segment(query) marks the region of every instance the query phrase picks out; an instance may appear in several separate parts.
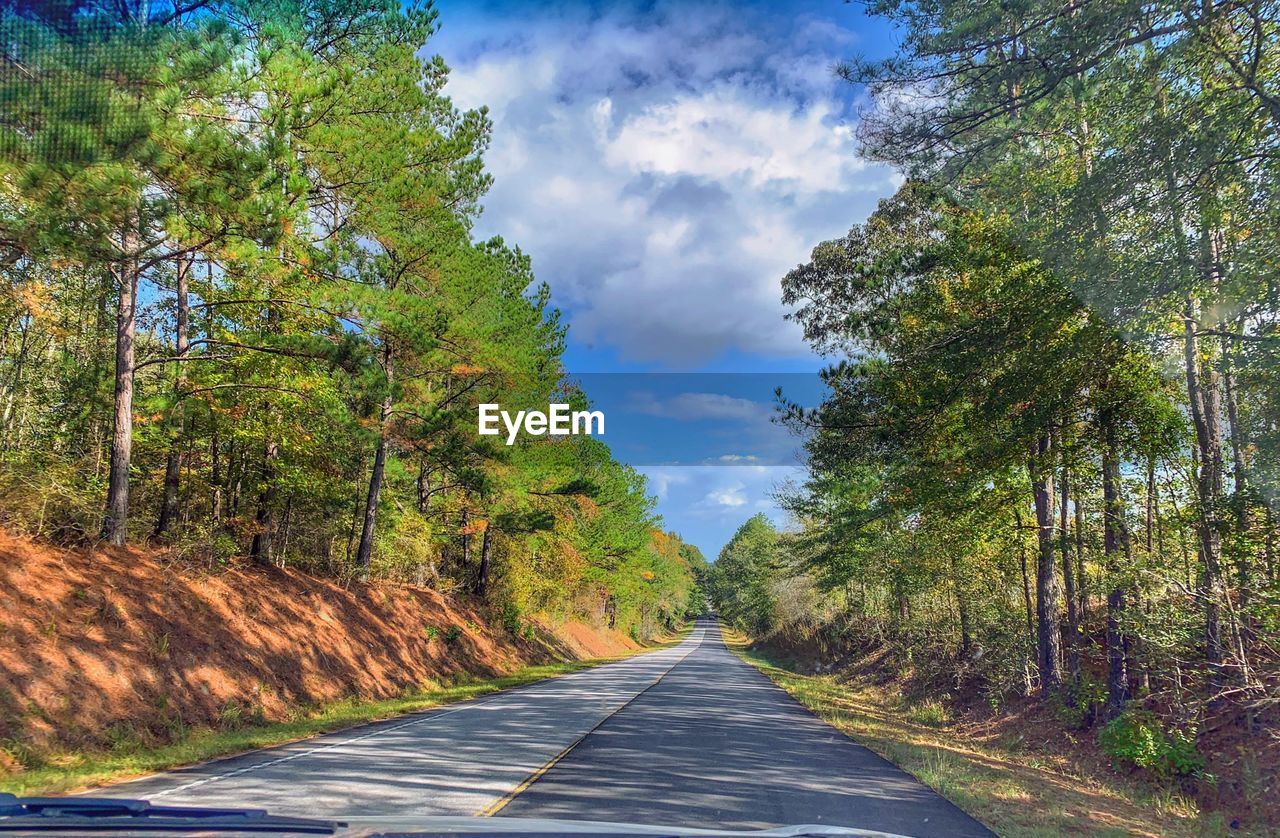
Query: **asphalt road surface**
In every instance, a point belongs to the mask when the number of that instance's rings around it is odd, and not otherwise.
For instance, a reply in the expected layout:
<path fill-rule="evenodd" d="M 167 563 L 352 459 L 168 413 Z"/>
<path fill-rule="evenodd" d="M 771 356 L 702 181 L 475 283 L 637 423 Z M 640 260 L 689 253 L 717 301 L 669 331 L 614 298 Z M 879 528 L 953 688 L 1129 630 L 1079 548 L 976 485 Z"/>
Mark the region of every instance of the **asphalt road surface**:
<path fill-rule="evenodd" d="M 560 818 L 698 827 L 763 827 L 816 822 L 918 836 L 990 836 L 990 831 L 907 774 L 826 725 L 726 648 L 714 621 L 700 620 L 688 638 L 679 645 L 462 703 L 116 785 L 95 793 L 144 798 L 163 804 L 267 808 L 271 812 L 317 817 L 386 815 L 409 816 L 493 814 L 502 817 Z"/>

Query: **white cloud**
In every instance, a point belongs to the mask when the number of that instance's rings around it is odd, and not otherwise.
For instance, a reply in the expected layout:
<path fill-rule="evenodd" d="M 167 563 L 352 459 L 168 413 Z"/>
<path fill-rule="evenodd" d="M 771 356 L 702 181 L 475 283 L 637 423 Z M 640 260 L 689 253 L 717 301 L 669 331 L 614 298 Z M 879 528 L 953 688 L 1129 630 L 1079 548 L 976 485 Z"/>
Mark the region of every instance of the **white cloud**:
<path fill-rule="evenodd" d="M 563 7 L 516 19 L 493 12 L 472 28 L 453 29 L 446 6 L 444 35 L 437 45 L 454 69 L 447 90 L 462 107 L 489 105 L 496 128 L 487 163 L 495 178 L 478 231 L 483 235 L 500 233 L 531 254 L 538 277 L 551 283 L 556 303 L 568 309 L 576 341 L 615 346 L 623 358 L 689 368 L 729 351 L 798 356 L 808 354 L 796 325 L 783 322 L 779 279 L 819 241 L 842 233 L 892 187 L 890 173 L 855 157 L 848 120 L 849 92 L 829 71 L 832 63 L 853 48 L 847 34 L 816 18 L 781 14 L 764 19 L 762 8 L 663 2 L 642 7 Z"/>
<path fill-rule="evenodd" d="M 680 468 L 651 468 L 643 469 L 648 481 L 650 489 L 659 500 L 667 500 L 671 485 L 684 485 L 690 481 L 690 475 L 684 470 Z"/>
<path fill-rule="evenodd" d="M 744 493 L 746 486 L 743 482 L 734 482 L 733 484 L 716 488 L 706 494 L 705 501 L 714 506 L 727 507 L 732 509 L 744 506 L 749 502 Z"/>
<path fill-rule="evenodd" d="M 833 180 L 844 181 L 865 169 L 866 164 L 851 154 L 852 142 L 849 126 L 839 123 L 830 103 L 821 102 L 799 109 L 784 101 L 763 104 L 752 96 L 753 91 L 723 84 L 707 92 L 653 105 L 621 124 L 605 147 L 605 161 L 637 174 L 652 173 L 673 176 L 690 176 L 720 182 L 731 182 L 750 190 L 773 190 L 796 198 L 829 191 Z"/>

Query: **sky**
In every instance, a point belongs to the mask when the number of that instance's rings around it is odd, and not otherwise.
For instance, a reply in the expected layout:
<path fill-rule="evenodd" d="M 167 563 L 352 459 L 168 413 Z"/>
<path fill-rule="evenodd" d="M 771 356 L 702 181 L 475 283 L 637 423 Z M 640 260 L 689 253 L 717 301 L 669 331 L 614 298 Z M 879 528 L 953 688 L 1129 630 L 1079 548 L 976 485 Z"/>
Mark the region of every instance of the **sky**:
<path fill-rule="evenodd" d="M 821 241 L 842 235 L 900 182 L 894 172 L 858 157 L 853 136 L 861 92 L 834 76 L 834 64 L 855 55 L 884 56 L 895 46 L 891 31 L 856 4 L 840 2 L 759 2 L 527 3 L 439 0 L 441 29 L 426 48 L 443 56 L 453 71 L 445 91 L 463 108 L 488 107 L 495 131 L 485 160 L 494 180 L 475 230 L 479 237 L 498 235 L 524 249 L 570 325 L 565 365 L 607 417 L 605 439 L 617 457 L 646 473 L 665 523 L 712 558 L 742 522 L 759 511 L 786 526 L 774 496 L 779 488 L 802 476 L 797 439 L 770 422 L 775 385 L 792 398 L 810 404 L 821 394 L 815 373 L 824 363 L 804 344 L 798 325 L 785 321 L 779 281 Z"/>

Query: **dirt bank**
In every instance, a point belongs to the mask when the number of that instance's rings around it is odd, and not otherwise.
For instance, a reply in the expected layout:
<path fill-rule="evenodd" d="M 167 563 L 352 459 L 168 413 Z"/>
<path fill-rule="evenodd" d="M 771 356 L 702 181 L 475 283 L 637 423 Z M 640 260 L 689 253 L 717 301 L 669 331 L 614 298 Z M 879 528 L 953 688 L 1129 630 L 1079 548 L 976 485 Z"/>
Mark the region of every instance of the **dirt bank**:
<path fill-rule="evenodd" d="M 425 589 L 394 585 L 343 585 L 291 571 L 239 567 L 214 571 L 182 564 L 163 552 L 143 549 L 63 550 L 0 532 L 0 770 L 21 770 L 24 750 L 113 747 L 124 741 L 145 745 L 170 743 L 192 728 L 287 720 L 320 704 L 346 698 L 382 699 L 459 679 L 503 675 L 534 662 L 620 655 L 637 647 L 630 639 L 606 629 L 572 622 L 541 622 L 533 638 L 515 637 L 472 603 Z"/>

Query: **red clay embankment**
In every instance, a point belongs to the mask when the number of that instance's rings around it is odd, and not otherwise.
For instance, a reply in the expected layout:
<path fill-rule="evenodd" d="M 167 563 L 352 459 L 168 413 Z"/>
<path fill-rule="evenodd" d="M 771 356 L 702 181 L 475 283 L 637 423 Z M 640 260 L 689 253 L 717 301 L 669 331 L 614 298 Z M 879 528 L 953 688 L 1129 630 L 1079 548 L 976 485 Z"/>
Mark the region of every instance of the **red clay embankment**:
<path fill-rule="evenodd" d="M 536 640 L 517 638 L 494 623 L 474 604 L 427 589 L 396 585 L 344 585 L 292 571 L 236 568 L 213 571 L 178 563 L 164 552 L 144 549 L 65 550 L 0 532 L 0 747 L 100 747 L 123 735 L 153 743 L 166 743 L 187 727 L 224 726 L 230 721 L 283 721 L 302 708 L 346 698 L 383 699 L 431 684 L 507 674 L 527 664 L 563 659 L 614 656 L 637 648 L 620 633 L 572 622 L 549 628 Z"/>

